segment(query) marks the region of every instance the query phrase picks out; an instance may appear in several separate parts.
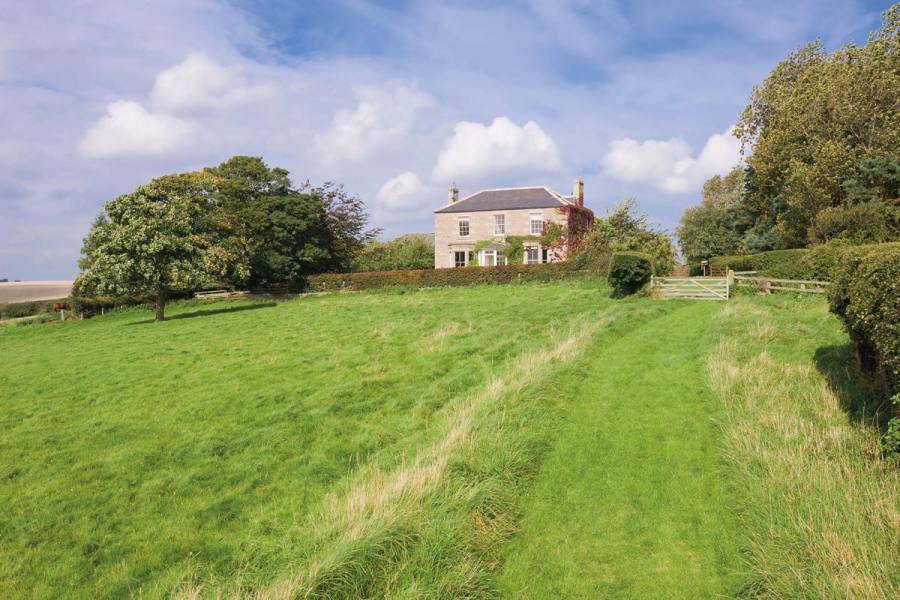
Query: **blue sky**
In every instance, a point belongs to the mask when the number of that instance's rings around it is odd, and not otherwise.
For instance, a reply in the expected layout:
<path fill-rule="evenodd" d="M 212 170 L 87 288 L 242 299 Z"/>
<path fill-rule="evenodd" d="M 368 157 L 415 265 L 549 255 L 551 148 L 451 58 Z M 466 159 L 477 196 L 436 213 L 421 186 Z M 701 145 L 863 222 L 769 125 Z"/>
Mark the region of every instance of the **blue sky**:
<path fill-rule="evenodd" d="M 739 162 L 739 144 L 728 134 L 753 88 L 791 50 L 819 37 L 830 49 L 847 42 L 863 43 L 889 2 L 647 2 L 527 1 L 516 2 L 214 1 L 98 2 L 59 0 L 52 3 L 6 1 L 0 13 L 0 278 L 49 279 L 74 277 L 81 241 L 103 203 L 160 174 L 216 164 L 235 154 L 261 155 L 271 164 L 289 168 L 296 181 L 337 181 L 362 197 L 385 235 L 432 230 L 432 211 L 445 202 L 447 185 L 455 181 L 464 195 L 482 188 L 543 184 L 567 193 L 575 176 L 584 176 L 587 205 L 601 213 L 624 197 L 633 196 L 653 220 L 672 230 L 685 207 L 697 202 L 703 180 Z"/>

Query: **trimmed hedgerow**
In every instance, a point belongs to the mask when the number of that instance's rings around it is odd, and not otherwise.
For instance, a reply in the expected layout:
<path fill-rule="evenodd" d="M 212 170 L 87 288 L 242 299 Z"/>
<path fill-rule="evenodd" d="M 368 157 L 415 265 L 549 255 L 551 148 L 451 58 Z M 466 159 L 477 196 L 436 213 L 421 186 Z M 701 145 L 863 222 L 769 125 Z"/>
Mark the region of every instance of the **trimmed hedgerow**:
<path fill-rule="evenodd" d="M 884 416 L 887 433 L 882 439 L 882 446 L 887 453 L 900 453 L 900 352 L 900 244 L 887 244 L 864 252 L 848 253 L 834 272 L 833 282 L 829 290 L 830 309 L 842 319 L 854 344 L 861 367 L 871 375 L 878 388 L 882 390 L 885 402 L 881 412 Z"/>
<path fill-rule="evenodd" d="M 476 284 L 505 284 L 523 282 L 545 282 L 569 278 L 579 273 L 566 263 L 549 263 L 537 265 L 511 265 L 491 267 L 478 267 L 372 272 L 342 273 L 312 275 L 307 278 L 307 290 L 313 292 L 344 290 L 356 291 L 392 287 L 452 287 Z"/>
<path fill-rule="evenodd" d="M 827 244 L 804 249 L 779 250 L 740 256 L 725 256 L 715 257 L 710 260 L 710 267 L 728 267 L 735 271 L 757 271 L 760 275 L 776 278 L 830 281 L 835 269 L 847 256 L 900 247 L 900 243 L 892 243 L 855 246 L 843 244 Z"/>
<path fill-rule="evenodd" d="M 0 319 L 8 319 L 26 317 L 46 313 L 52 313 L 54 304 L 65 299 L 57 299 L 55 300 L 32 301 L 26 302 L 0 304 Z"/>
<path fill-rule="evenodd" d="M 617 252 L 612 254 L 608 276 L 608 281 L 612 289 L 612 296 L 617 297 L 622 297 L 636 293 L 649 282 L 653 273 L 653 264 L 649 255 L 637 252 Z"/>

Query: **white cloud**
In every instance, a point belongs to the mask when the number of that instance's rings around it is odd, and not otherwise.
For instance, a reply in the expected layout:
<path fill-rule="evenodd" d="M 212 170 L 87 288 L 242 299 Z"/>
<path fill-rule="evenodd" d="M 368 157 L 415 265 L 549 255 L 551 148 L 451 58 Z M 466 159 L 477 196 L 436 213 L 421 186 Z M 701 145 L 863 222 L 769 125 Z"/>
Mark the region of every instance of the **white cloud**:
<path fill-rule="evenodd" d="M 247 83 L 237 69 L 224 67 L 201 53 L 193 52 L 181 63 L 159 73 L 155 80 L 151 95 L 153 105 L 161 110 L 176 111 L 209 108 L 223 108 L 239 105 L 265 97 L 270 90 L 263 86 L 252 86 Z"/>
<path fill-rule="evenodd" d="M 412 208 L 418 205 L 428 205 L 425 197 L 428 193 L 428 189 L 416 174 L 408 171 L 400 174 L 386 181 L 377 192 L 376 197 L 380 205 L 387 209 L 397 209 Z"/>
<path fill-rule="evenodd" d="M 325 162 L 348 161 L 357 161 L 367 157 L 377 150 L 409 133 L 415 122 L 417 112 L 432 105 L 433 101 L 428 95 L 408 85 L 400 84 L 382 88 L 362 87 L 357 90 L 358 103 L 355 110 L 339 110 L 334 114 L 332 129 L 316 138 L 319 148 L 323 151 Z"/>
<path fill-rule="evenodd" d="M 684 193 L 698 190 L 705 180 L 715 175 L 723 175 L 740 163 L 740 143 L 732 134 L 732 128 L 723 133 L 710 136 L 697 158 L 693 158 L 691 148 L 685 141 L 677 138 L 666 140 L 647 140 L 640 143 L 630 138 L 613 141 L 601 161 L 605 173 L 621 181 L 632 182 L 650 182 L 662 191 L 669 193 Z"/>
<path fill-rule="evenodd" d="M 120 100 L 107 105 L 107 114 L 94 124 L 81 139 L 78 148 L 81 154 L 89 158 L 103 158 L 137 156 L 158 156 L 177 151 L 188 145 L 194 137 L 196 129 L 193 123 L 167 114 L 148 112 L 141 104 L 132 101 Z"/>
<path fill-rule="evenodd" d="M 522 128 L 506 117 L 496 117 L 489 126 L 473 122 L 458 122 L 454 134 L 445 144 L 438 157 L 434 170 L 434 178 L 438 180 L 465 179 L 477 179 L 490 174 L 528 170 L 545 171 L 557 171 L 562 165 L 556 144 L 535 121 L 528 121 Z"/>
<path fill-rule="evenodd" d="M 659 140 L 649 140 L 640 143 L 630 137 L 611 142 L 609 151 L 603 157 L 602 164 L 605 171 L 619 180 L 630 182 L 661 180 L 670 175 L 681 160 L 690 159 L 690 146 L 681 139 Z"/>

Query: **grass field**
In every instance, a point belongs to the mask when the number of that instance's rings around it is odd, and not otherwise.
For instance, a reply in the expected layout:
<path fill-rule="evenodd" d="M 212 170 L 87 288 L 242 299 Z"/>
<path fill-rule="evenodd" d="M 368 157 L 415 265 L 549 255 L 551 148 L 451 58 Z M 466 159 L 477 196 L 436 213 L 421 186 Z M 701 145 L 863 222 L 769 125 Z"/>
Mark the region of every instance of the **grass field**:
<path fill-rule="evenodd" d="M 291 597 L 670 597 L 729 595 L 890 597 L 898 588 L 897 476 L 872 453 L 874 433 L 844 410 L 866 399 L 846 367 L 846 337 L 820 300 L 743 298 L 724 304 L 611 299 L 595 285 L 586 282 L 316 296 L 283 303 L 227 303 L 174 305 L 171 319 L 156 325 L 147 310 L 127 310 L 86 321 L 0 328 L 0 482 L 0 597 L 240 596 Z"/>

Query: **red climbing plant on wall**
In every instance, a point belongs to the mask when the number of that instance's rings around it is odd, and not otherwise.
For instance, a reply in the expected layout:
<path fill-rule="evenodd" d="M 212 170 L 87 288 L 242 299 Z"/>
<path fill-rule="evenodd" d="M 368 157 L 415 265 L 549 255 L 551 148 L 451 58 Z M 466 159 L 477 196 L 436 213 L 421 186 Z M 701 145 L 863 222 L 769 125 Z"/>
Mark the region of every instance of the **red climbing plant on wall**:
<path fill-rule="evenodd" d="M 550 223 L 545 225 L 541 245 L 547 247 L 554 260 L 560 260 L 577 252 L 582 238 L 591 228 L 594 222 L 594 212 L 582 206 L 568 205 L 559 209 L 566 217 L 565 225 Z"/>

